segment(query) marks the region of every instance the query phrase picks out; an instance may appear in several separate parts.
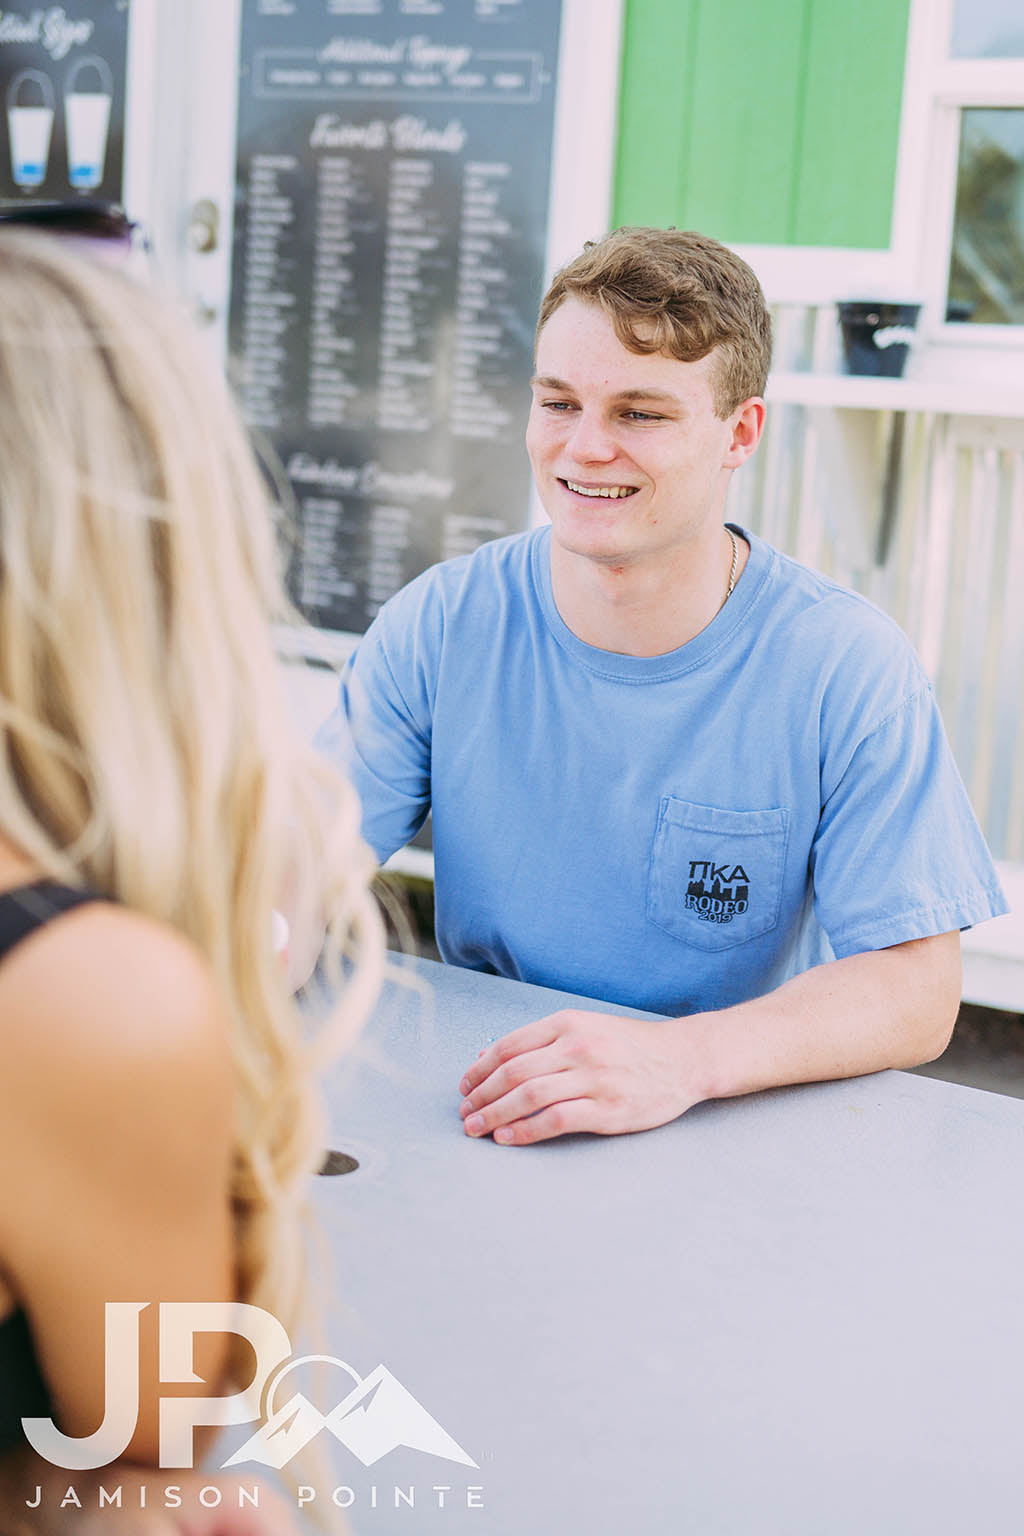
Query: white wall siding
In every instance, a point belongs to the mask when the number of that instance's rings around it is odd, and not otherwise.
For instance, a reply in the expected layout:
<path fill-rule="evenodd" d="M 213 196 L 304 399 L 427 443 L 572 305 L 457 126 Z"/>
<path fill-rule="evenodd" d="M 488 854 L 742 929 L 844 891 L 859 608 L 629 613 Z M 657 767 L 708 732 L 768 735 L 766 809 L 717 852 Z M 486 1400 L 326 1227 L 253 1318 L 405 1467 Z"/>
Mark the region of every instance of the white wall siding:
<path fill-rule="evenodd" d="M 887 549 L 879 549 L 884 481 L 892 412 L 786 405 L 771 407 L 765 440 L 756 458 L 734 478 L 728 514 L 781 549 L 871 599 L 897 620 L 909 635 L 934 682 L 955 756 L 994 854 L 1002 860 L 1024 862 L 1024 498 L 1024 422 L 920 413 L 906 414 L 895 513 Z"/>

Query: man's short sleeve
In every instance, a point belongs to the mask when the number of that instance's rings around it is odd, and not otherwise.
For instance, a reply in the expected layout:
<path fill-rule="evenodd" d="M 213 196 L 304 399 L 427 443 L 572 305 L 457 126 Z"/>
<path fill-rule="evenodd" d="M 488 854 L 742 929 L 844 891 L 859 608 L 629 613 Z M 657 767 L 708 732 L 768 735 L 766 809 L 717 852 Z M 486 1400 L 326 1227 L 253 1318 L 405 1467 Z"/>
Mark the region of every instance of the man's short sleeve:
<path fill-rule="evenodd" d="M 1008 910 L 991 860 L 948 745 L 932 689 L 923 679 L 921 685 L 858 743 L 832 785 L 823 774 L 823 807 L 810 858 L 816 913 L 838 958 L 970 926 Z"/>
<path fill-rule="evenodd" d="M 379 614 L 344 669 L 340 682 L 338 706 L 317 733 L 316 746 L 352 780 L 363 806 L 362 834 L 382 862 L 411 839 L 424 823 L 430 807 L 431 691 L 423 664 L 424 638 L 417 630 L 417 605 L 408 588 Z"/>

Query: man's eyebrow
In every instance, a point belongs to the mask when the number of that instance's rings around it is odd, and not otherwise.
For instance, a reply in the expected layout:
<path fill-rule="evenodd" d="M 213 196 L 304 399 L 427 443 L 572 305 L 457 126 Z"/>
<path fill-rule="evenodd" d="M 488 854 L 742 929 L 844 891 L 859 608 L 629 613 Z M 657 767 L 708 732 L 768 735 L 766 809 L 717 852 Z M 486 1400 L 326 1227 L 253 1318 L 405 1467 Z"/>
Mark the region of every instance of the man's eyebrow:
<path fill-rule="evenodd" d="M 678 407 L 683 403 L 679 397 L 670 392 L 653 388 L 635 388 L 622 391 L 615 398 L 629 401 L 642 400 L 670 404 Z"/>
<path fill-rule="evenodd" d="M 684 403 L 679 398 L 670 392 L 651 387 L 652 388 L 633 388 L 621 391 L 613 398 L 622 401 L 644 401 L 664 403 L 679 407 Z M 530 382 L 531 386 L 570 394 L 575 392 L 570 384 L 554 376 L 533 376 Z"/>

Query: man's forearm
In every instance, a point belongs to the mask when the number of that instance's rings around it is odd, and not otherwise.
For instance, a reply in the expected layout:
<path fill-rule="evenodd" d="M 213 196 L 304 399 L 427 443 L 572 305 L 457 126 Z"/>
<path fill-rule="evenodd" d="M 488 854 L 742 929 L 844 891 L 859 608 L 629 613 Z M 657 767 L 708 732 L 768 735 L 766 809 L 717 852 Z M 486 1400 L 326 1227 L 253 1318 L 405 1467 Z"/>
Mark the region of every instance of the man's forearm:
<path fill-rule="evenodd" d="M 639 1020 L 580 1009 L 567 1009 L 528 1024 L 490 1045 L 469 1067 L 459 1085 L 466 1133 L 520 1145 L 578 1131 L 614 1134 L 660 1126 L 705 1099 L 729 1097 L 780 1085 L 847 1077 L 891 1067 L 910 1067 L 942 1053 L 955 1019 L 960 993 L 959 934 L 952 933 L 835 961 L 798 976 L 766 996 L 727 1009 L 675 1019 Z"/>
<path fill-rule="evenodd" d="M 951 933 L 829 962 L 799 975 L 767 995 L 729 1008 L 680 1020 L 680 1083 L 698 1081 L 700 1098 L 725 1098 L 784 1084 L 849 1077 L 886 1068 L 907 1068 L 935 1058 L 947 1045 L 959 1005 L 961 978 L 959 934 Z"/>

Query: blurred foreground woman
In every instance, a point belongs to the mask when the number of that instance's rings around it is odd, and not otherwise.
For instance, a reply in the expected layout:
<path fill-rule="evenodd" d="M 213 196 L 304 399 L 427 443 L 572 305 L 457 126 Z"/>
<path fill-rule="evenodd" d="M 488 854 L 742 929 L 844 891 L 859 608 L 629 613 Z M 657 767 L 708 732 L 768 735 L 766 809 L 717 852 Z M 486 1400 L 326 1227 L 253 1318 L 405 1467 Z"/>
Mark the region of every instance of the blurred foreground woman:
<path fill-rule="evenodd" d="M 75 1515 L 26 1510 L 41 1476 L 22 1462 L 22 1416 L 52 1416 L 66 1436 L 93 1434 L 118 1383 L 104 1384 L 104 1303 L 241 1300 L 268 1309 L 290 1330 L 300 1309 L 305 1185 L 322 1157 L 325 1135 L 312 1075 L 326 1054 L 357 1027 L 376 997 L 384 946 L 367 885 L 373 862 L 358 836 L 358 808 L 351 788 L 295 735 L 281 694 L 269 624 L 289 617 L 263 484 L 221 383 L 180 316 L 130 281 L 37 235 L 5 231 L 0 236 L 0 1162 L 0 1446 L 0 1530 L 79 1530 Z M 314 1027 L 298 1011 L 271 939 L 272 908 L 287 904 L 293 954 L 315 953 L 327 922 L 325 964 L 339 986 L 334 1014 Z M 155 1468 L 158 1454 L 156 1305 L 142 1313 L 140 1419 L 126 1459 Z M 248 1384 L 252 1359 L 215 1334 L 195 1365 L 211 1394 Z M 258 1530 L 261 1524 L 225 1524 L 194 1505 L 171 1530 Z M 103 1516 L 113 1530 L 148 1531 L 137 1508 Z M 58 1485 L 86 1487 L 86 1475 L 53 1471 Z M 153 1481 L 183 1483 L 189 1474 L 164 1472 Z"/>

